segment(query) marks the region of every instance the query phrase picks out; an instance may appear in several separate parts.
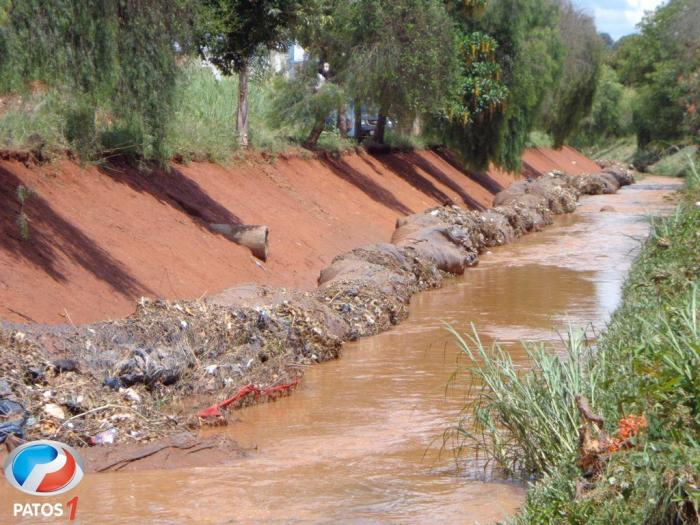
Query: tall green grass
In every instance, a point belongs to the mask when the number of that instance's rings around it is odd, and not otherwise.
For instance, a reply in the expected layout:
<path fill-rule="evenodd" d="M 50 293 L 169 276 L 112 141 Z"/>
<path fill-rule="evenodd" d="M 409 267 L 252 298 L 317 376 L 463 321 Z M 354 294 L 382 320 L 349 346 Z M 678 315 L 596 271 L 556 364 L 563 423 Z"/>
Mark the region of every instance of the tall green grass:
<path fill-rule="evenodd" d="M 466 339 L 450 328 L 459 348 L 466 357 L 473 379 L 477 385 L 483 385 L 477 396 L 468 399 L 458 424 L 446 432 L 445 438 L 463 451 L 469 451 L 477 456 L 491 459 L 506 475 L 528 477 L 552 472 L 561 461 L 574 459 L 576 453 L 579 422 L 575 399 L 576 394 L 583 394 L 595 402 L 595 381 L 591 380 L 592 370 L 591 350 L 583 331 L 569 331 L 565 358 L 554 355 L 542 345 L 525 345 L 533 369 L 525 370 L 514 364 L 509 353 L 501 348 L 497 343 L 488 348 L 483 345 L 476 332 Z"/>
<path fill-rule="evenodd" d="M 700 206 L 700 177 L 694 161 L 689 159 L 686 189 L 676 212 L 668 218 L 654 220 L 651 235 L 634 264 L 623 292 L 623 302 L 594 346 L 579 334 L 571 333 L 566 356 L 554 356 L 539 346 L 529 347 L 530 368 L 519 370 L 501 348 L 484 349 L 476 336 L 466 340 L 455 334 L 457 341 L 475 368 L 472 373 L 483 386 L 474 399 L 468 397 L 464 413 L 448 435 L 457 436 L 461 452 L 485 455 L 509 474 L 533 479 L 524 508 L 514 519 L 514 523 L 554 523 L 631 524 L 698 523 L 700 508 L 700 289 Z M 581 473 L 576 464 L 579 418 L 573 401 L 576 394 L 586 395 L 595 411 L 605 416 L 607 433 L 614 435 L 619 419 L 629 414 L 644 414 L 650 425 L 632 449 L 611 454 L 592 491 L 578 497 L 575 490 Z"/>
<path fill-rule="evenodd" d="M 236 120 L 237 82 L 233 77 L 224 77 L 221 81 L 217 80 L 210 70 L 203 68 L 196 61 L 192 61 L 183 68 L 177 80 L 174 98 L 174 111 L 167 129 L 166 146 L 171 153 L 187 160 L 223 160 L 228 158 L 236 148 L 236 134 L 235 130 Z"/>
<path fill-rule="evenodd" d="M 81 109 L 81 99 L 70 93 L 49 89 L 36 93 L 4 94 L 5 107 L 0 107 L 0 147 L 11 149 L 29 149 L 38 139 L 52 149 L 73 149 L 85 160 L 120 155 L 149 156 L 149 150 L 144 147 L 143 126 L 115 118 L 111 107 L 105 105 L 87 113 Z M 173 109 L 165 125 L 166 131 L 161 148 L 166 157 L 193 160 L 225 161 L 238 153 L 236 134 L 236 114 L 238 91 L 237 77 L 223 77 L 220 81 L 197 60 L 190 60 L 179 68 L 173 95 Z M 262 75 L 249 83 L 249 121 L 251 146 L 256 149 L 277 154 L 293 146 L 295 137 L 285 128 L 273 124 L 272 111 L 274 94 L 271 76 Z M 334 149 L 339 145 L 328 139 L 329 148 Z"/>
<path fill-rule="evenodd" d="M 0 147 L 11 149 L 30 149 L 37 140 L 58 152 L 72 148 L 85 162 L 118 155 L 150 158 L 156 154 L 147 147 L 152 141 L 144 135 L 145 124 L 136 120 L 127 121 L 116 117 L 117 112 L 106 103 L 95 110 L 77 95 L 50 89 L 34 94 L 5 94 L 6 107 L 0 106 Z M 225 162 L 240 154 L 236 133 L 236 117 L 238 93 L 238 79 L 234 76 L 218 78 L 198 60 L 191 59 L 179 66 L 173 92 L 172 110 L 168 113 L 163 140 L 159 142 L 158 159 Z M 249 82 L 249 140 L 253 149 L 273 154 L 277 154 L 299 146 L 306 140 L 319 115 L 332 114 L 344 99 L 342 92 L 330 85 L 320 93 L 315 93 L 303 77 L 290 80 L 262 71 Z M 354 140 L 342 137 L 334 127 L 329 125 L 318 141 L 316 149 L 337 154 L 354 148 L 358 145 Z M 393 149 L 410 150 L 426 148 L 428 140 L 391 129 L 386 131 L 386 144 Z"/>
<path fill-rule="evenodd" d="M 69 107 L 66 97 L 62 97 L 56 92 L 30 94 L 28 93 L 21 96 L 7 97 L 7 108 L 0 111 L 0 147 L 9 149 L 21 150 L 31 148 L 34 137 L 41 137 L 46 143 L 59 147 L 65 147 L 69 145 L 66 136 L 66 118 Z"/>
<path fill-rule="evenodd" d="M 685 177 L 691 175 L 695 164 L 695 160 L 699 158 L 699 146 L 687 146 L 674 153 L 663 158 L 654 164 L 648 167 L 648 171 L 658 175 L 676 177 Z"/>
<path fill-rule="evenodd" d="M 238 153 L 236 127 L 238 92 L 238 79 L 234 76 L 225 76 L 218 80 L 209 68 L 203 67 L 199 60 L 191 60 L 181 68 L 177 81 L 174 96 L 174 109 L 172 117 L 168 124 L 165 146 L 170 155 L 185 160 L 206 160 L 218 162 L 225 162 Z M 291 147 L 291 142 L 284 129 L 276 128 L 270 124 L 270 109 L 273 96 L 272 79 L 269 75 L 261 75 L 251 79 L 249 86 L 249 140 L 253 148 L 272 153 L 278 153 Z"/>

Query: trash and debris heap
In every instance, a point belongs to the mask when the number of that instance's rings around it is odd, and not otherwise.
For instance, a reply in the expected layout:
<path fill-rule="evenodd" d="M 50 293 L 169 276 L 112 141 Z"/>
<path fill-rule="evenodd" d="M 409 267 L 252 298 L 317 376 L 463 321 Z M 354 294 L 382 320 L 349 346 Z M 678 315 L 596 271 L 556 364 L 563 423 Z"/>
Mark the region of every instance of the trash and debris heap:
<path fill-rule="evenodd" d="M 605 163 L 600 173 L 574 176 L 553 171 L 537 179 L 520 181 L 495 196 L 494 208 L 480 213 L 449 205 L 399 219 L 390 242 L 358 248 L 336 257 L 320 274 L 317 290 L 307 292 L 250 285 L 235 287 L 200 301 L 168 301 L 141 299 L 133 315 L 122 319 L 81 326 L 43 327 L 29 324 L 0 329 L 0 443 L 12 439 L 54 438 L 75 445 L 87 445 L 150 441 L 191 425 L 226 421 L 223 409 L 286 395 L 295 388 L 306 366 L 340 357 L 342 342 L 385 331 L 407 317 L 410 297 L 425 289 L 439 287 L 446 276 L 460 274 L 477 263 L 481 252 L 552 224 L 552 215 L 573 212 L 579 195 L 612 193 L 634 180 L 632 172 L 621 165 Z"/>

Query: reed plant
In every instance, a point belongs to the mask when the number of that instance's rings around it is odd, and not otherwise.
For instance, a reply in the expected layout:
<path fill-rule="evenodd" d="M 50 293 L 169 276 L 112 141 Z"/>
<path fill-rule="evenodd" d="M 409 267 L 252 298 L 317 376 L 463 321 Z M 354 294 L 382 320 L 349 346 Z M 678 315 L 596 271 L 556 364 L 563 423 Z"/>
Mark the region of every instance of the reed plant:
<path fill-rule="evenodd" d="M 457 447 L 460 452 L 469 451 L 477 456 L 489 458 L 509 476 L 531 477 L 551 472 L 561 461 L 574 459 L 577 450 L 578 414 L 575 399 L 576 394 L 583 394 L 595 404 L 596 395 L 591 347 L 583 330 L 569 330 L 566 342 L 564 355 L 553 354 L 543 344 L 524 344 L 532 368 L 520 367 L 514 363 L 509 353 L 496 343 L 489 347 L 484 346 L 476 331 L 465 339 L 450 327 L 459 348 L 466 358 L 477 393 L 468 397 L 457 425 L 446 432 L 445 439 Z"/>
<path fill-rule="evenodd" d="M 457 373 L 473 386 L 455 426 L 445 433 L 445 438 L 462 457 L 491 460 L 508 475 L 530 479 L 527 502 L 512 522 L 520 524 L 560 523 L 633 524 L 699 523 L 700 519 L 700 272 L 700 181 L 696 162 L 689 156 L 686 184 L 676 211 L 667 218 L 653 220 L 651 235 L 636 259 L 624 288 L 622 304 L 612 317 L 605 331 L 593 343 L 580 332 L 570 332 L 565 352 L 558 354 L 540 345 L 528 345 L 529 366 L 518 367 L 498 344 L 486 349 L 475 333 L 466 338 L 452 331 L 469 364 L 468 372 Z M 649 426 L 636 440 L 632 448 L 609 454 L 603 464 L 603 471 L 594 481 L 594 487 L 583 496 L 576 488 L 583 475 L 577 464 L 579 416 L 573 399 L 578 394 L 588 397 L 594 410 L 605 418 L 605 432 L 615 436 L 621 419 L 631 414 L 645 416 Z"/>

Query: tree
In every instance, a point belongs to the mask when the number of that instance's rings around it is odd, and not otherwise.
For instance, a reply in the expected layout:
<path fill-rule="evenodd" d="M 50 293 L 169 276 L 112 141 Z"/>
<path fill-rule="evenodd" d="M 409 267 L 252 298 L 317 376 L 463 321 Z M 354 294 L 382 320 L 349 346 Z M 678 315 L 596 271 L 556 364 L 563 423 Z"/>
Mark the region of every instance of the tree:
<path fill-rule="evenodd" d="M 609 33 L 605 32 L 600 32 L 599 35 L 606 49 L 609 51 L 613 49 L 615 45 L 615 41 L 611 35 Z"/>
<path fill-rule="evenodd" d="M 314 148 L 325 126 L 325 120 L 334 108 L 337 112 L 337 126 L 342 137 L 348 136 L 345 118 L 347 111 L 347 98 L 343 88 L 347 83 L 346 74 L 355 36 L 352 26 L 353 16 L 356 4 L 345 0 L 312 0 L 306 4 L 295 30 L 295 36 L 314 61 L 318 62 L 319 70 L 326 62 L 330 68 L 330 75 L 327 75 L 322 89 L 318 89 L 317 74 L 313 72 L 313 82 L 307 84 L 308 89 L 303 94 L 307 107 L 315 107 L 316 120 L 307 138 L 304 143 L 306 147 Z M 337 100 L 337 106 L 333 108 L 326 108 L 326 103 L 334 98 Z M 335 95 L 329 97 L 330 92 Z"/>
<path fill-rule="evenodd" d="M 564 55 L 557 26 L 559 5 L 551 0 L 491 0 L 487 2 L 470 1 L 461 6 L 459 1 L 450 1 L 447 5 L 459 22 L 461 32 L 467 43 L 467 56 L 463 58 L 461 82 L 453 93 L 455 97 L 446 115 L 442 115 L 434 125 L 438 133 L 472 166 L 483 169 L 491 161 L 508 169 L 517 170 L 530 132 L 537 122 L 543 100 L 552 92 L 562 68 Z M 476 39 L 474 58 L 468 54 L 474 44 L 470 39 Z"/>
<path fill-rule="evenodd" d="M 605 63 L 601 68 L 591 112 L 581 123 L 580 128 L 575 138 L 574 144 L 581 146 L 591 146 L 615 138 L 623 137 L 633 133 L 632 124 L 632 115 L 631 90 L 622 85 L 615 70 Z"/>
<path fill-rule="evenodd" d="M 141 156 L 165 158 L 164 141 L 167 122 L 169 117 L 176 72 L 176 42 L 181 49 L 187 47 L 187 37 L 183 21 L 187 20 L 189 0 L 123 0 L 116 2 L 101 0 L 28 0 L 16 1 L 0 0 L 0 92 L 24 90 L 29 82 L 36 81 L 68 94 L 69 107 L 67 111 L 66 134 L 82 157 L 94 154 L 98 140 L 95 121 L 96 109 L 101 106 L 107 110 L 120 136 L 128 138 L 128 144 L 120 144 L 120 151 L 127 147 Z"/>
<path fill-rule="evenodd" d="M 348 65 L 345 76 L 349 91 L 357 101 L 373 104 L 378 108 L 378 120 L 373 139 L 379 143 L 383 143 L 386 120 L 388 115 L 409 121 L 418 115 L 438 109 L 444 104 L 456 70 L 455 36 L 454 25 L 442 2 L 435 0 L 400 0 L 389 2 L 377 0 L 356 0 L 350 21 L 352 40 L 355 44 L 350 52 Z"/>
<path fill-rule="evenodd" d="M 333 82 L 326 82 L 319 86 L 315 64 L 311 62 L 289 79 L 279 76 L 273 80 L 273 94 L 267 119 L 274 126 L 278 128 L 284 127 L 291 130 L 293 134 L 306 137 L 303 143 L 304 147 L 314 149 L 325 126 L 325 122 L 330 113 L 339 106 L 345 97 L 345 93 L 340 86 Z"/>
<path fill-rule="evenodd" d="M 542 116 L 544 127 L 553 137 L 555 147 L 561 147 L 564 143 L 576 130 L 580 122 L 590 113 L 594 100 L 603 54 L 603 40 L 599 37 L 592 18 L 572 5 L 569 0 L 564 0 L 560 8 L 558 28 L 560 41 L 563 43 L 565 55 L 563 69 L 552 94 L 543 101 Z"/>
<path fill-rule="evenodd" d="M 695 0 L 672 0 L 646 16 L 640 25 L 640 34 L 622 40 L 614 53 L 611 62 L 623 83 L 636 89 L 638 93 L 635 106 L 634 122 L 640 148 L 645 148 L 654 142 L 662 146 L 670 142 L 690 138 L 697 141 L 697 109 L 700 98 L 697 79 L 700 74 L 700 4 Z"/>
<path fill-rule="evenodd" d="M 295 20 L 302 2 L 294 0 L 204 0 L 198 24 L 198 45 L 201 55 L 212 62 L 225 74 L 229 75 L 235 73 L 239 75 L 237 118 L 236 127 L 240 145 L 244 147 L 248 147 L 248 86 L 251 61 L 258 49 L 284 49 L 289 39 L 289 29 Z"/>
<path fill-rule="evenodd" d="M 502 119 L 495 121 L 499 132 L 499 141 L 494 161 L 499 165 L 512 170 L 519 170 L 521 163 L 521 157 L 531 131 L 537 123 L 542 103 L 554 88 L 563 66 L 564 54 L 558 30 L 559 5 L 548 0 L 493 0 L 484 15 L 484 25 L 487 31 L 499 44 L 498 62 L 502 64 L 504 81 L 509 93 Z"/>
<path fill-rule="evenodd" d="M 477 167 L 485 167 L 491 159 L 497 155 L 499 144 L 499 126 L 505 110 L 505 105 L 509 92 L 502 80 L 502 69 L 496 58 L 498 43 L 491 37 L 480 31 L 463 33 L 458 46 L 459 52 L 459 73 L 451 90 L 449 102 L 442 111 L 434 115 L 429 124 L 432 131 L 471 165 Z"/>

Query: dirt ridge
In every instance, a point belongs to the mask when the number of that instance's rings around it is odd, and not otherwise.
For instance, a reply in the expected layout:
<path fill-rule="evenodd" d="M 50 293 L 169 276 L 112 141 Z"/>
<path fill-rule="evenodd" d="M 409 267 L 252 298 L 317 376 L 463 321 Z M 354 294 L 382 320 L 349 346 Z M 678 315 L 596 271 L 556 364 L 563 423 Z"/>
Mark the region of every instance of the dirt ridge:
<path fill-rule="evenodd" d="M 156 168 L 145 172 L 132 164 L 117 159 L 104 164 L 81 166 L 69 160 L 29 166 L 17 160 L 0 160 L 0 320 L 57 324 L 81 324 L 130 315 L 141 296 L 175 299 L 191 299 L 218 292 L 234 285 L 254 282 L 271 286 L 313 290 L 318 272 L 338 254 L 366 244 L 384 241 L 391 237 L 396 219 L 437 205 L 454 204 L 481 211 L 491 206 L 494 194 L 508 187 L 517 177 L 494 168 L 482 173 L 466 172 L 446 150 L 371 155 L 362 151 L 336 157 L 286 155 L 275 160 L 252 154 L 227 167 L 208 163 L 173 164 L 169 173 Z M 246 250 L 207 230 L 207 222 L 224 223 L 267 224 L 270 228 L 270 259 L 261 265 Z M 558 169 L 573 174 L 598 169 L 578 153 L 566 150 L 546 153 L 558 159 L 556 164 L 546 159 L 547 170 Z M 29 239 L 20 238 L 17 222 L 21 210 L 27 216 Z M 34 191 L 21 209 L 16 193 L 20 184 Z"/>
<path fill-rule="evenodd" d="M 113 432 L 112 442 L 146 442 L 191 426 L 222 422 L 222 418 L 196 418 L 196 410 L 228 393 L 247 388 L 256 395 L 243 398 L 238 405 L 276 397 L 259 392 L 288 392 L 284 385 L 296 385 L 306 366 L 339 357 L 342 342 L 384 331 L 407 317 L 410 297 L 424 289 L 440 286 L 447 276 L 461 273 L 478 261 L 479 253 L 551 224 L 553 215 L 574 211 L 579 195 L 613 193 L 621 186 L 634 182 L 632 173 L 620 166 L 607 166 L 597 173 L 571 176 L 560 172 L 550 172 L 537 179 L 520 181 L 495 196 L 496 207 L 479 213 L 454 205 L 434 207 L 397 221 L 392 242 L 370 245 L 343 253 L 321 272 L 317 289 L 309 291 L 253 286 L 232 288 L 204 300 L 188 301 L 140 300 L 136 313 L 123 319 L 75 327 L 49 328 L 26 325 L 23 330 L 0 331 L 0 344 L 8 354 L 2 365 L 3 376 L 20 378 L 7 385 L 8 394 L 22 405 L 7 413 L 7 433 L 20 433 L 28 437 L 51 436 L 76 445 L 92 444 L 107 432 Z"/>

